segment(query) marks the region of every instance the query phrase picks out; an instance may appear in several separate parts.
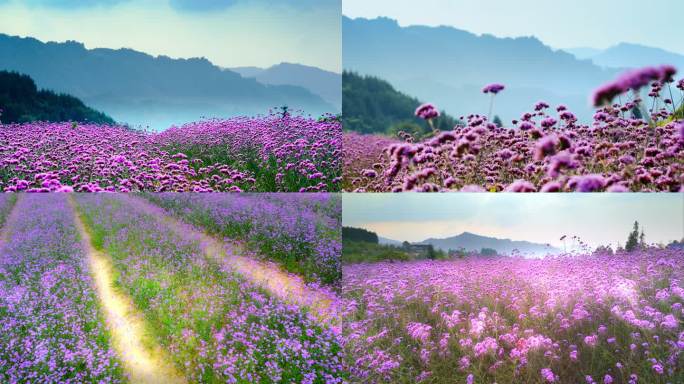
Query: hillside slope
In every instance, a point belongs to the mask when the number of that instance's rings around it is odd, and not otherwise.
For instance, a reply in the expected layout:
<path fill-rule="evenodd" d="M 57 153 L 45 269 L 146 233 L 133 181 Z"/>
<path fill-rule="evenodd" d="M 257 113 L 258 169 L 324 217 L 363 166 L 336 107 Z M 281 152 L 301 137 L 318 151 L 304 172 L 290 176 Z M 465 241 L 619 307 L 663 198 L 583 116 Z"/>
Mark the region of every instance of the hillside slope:
<path fill-rule="evenodd" d="M 39 90 L 33 80 L 28 76 L 14 72 L 0 71 L 0 121 L 4 123 L 22 123 L 35 121 L 58 122 L 66 121 L 99 123 L 100 124 L 114 124 L 114 120 L 108 116 L 88 107 L 80 100 L 72 96 L 64 94 L 58 94 L 49 90 Z"/>

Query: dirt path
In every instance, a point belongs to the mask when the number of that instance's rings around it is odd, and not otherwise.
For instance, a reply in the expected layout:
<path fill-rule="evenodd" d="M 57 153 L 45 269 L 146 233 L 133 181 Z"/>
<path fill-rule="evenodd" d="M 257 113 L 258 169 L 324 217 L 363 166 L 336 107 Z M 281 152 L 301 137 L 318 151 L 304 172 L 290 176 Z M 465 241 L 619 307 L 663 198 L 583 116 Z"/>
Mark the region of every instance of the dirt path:
<path fill-rule="evenodd" d="M 130 299 L 125 295 L 117 291 L 113 286 L 113 269 L 110 259 L 103 253 L 93 248 L 89 234 L 86 230 L 75 208 L 73 199 L 70 195 L 69 202 L 74 212 L 76 225 L 87 253 L 90 269 L 106 320 L 107 326 L 112 336 L 113 347 L 122 361 L 124 370 L 132 383 L 182 383 L 186 382 L 169 362 L 164 353 L 145 333 L 145 324 L 142 315 L 136 311 Z"/>
<path fill-rule="evenodd" d="M 222 264 L 231 266 L 238 273 L 250 281 L 264 288 L 274 296 L 289 304 L 308 308 L 313 319 L 325 325 L 336 326 L 340 325 L 337 306 L 338 301 L 333 293 L 317 289 L 306 284 L 301 277 L 287 272 L 275 263 L 258 260 L 240 255 L 241 251 L 239 246 L 222 241 L 192 226 L 177 219 L 163 209 L 139 197 L 133 196 L 128 196 L 131 202 L 144 212 L 160 218 L 176 233 L 197 238 L 203 250 L 208 257 Z"/>

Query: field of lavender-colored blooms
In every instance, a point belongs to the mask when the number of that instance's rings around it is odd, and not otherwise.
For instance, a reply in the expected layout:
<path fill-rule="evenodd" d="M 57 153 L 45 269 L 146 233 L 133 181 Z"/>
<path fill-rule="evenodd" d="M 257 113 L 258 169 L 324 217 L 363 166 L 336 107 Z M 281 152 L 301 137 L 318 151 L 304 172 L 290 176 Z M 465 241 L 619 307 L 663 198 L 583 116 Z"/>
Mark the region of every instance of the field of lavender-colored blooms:
<path fill-rule="evenodd" d="M 684 79 L 675 82 L 676 68 L 664 66 L 643 68 L 626 72 L 611 82 L 600 86 L 590 98 L 597 109 L 591 122 L 582 122 L 564 105 L 553 106 L 541 101 L 508 125 L 496 125 L 494 119 L 496 95 L 506 90 L 503 84 L 489 84 L 481 90 L 492 98 L 488 114 L 472 114 L 460 118 L 465 122 L 450 131 L 433 131 L 433 135 L 419 141 L 402 131 L 397 139 L 376 135 L 343 134 L 344 167 L 343 190 L 356 192 L 449 191 L 482 192 L 575 192 L 684 191 Z M 440 114 L 435 105 L 423 104 L 414 113 L 433 127 Z"/>
<path fill-rule="evenodd" d="M 325 116 L 317 119 L 284 113 L 257 117 L 238 117 L 225 120 L 206 120 L 168 129 L 160 133 L 151 133 L 129 129 L 125 127 L 65 122 L 51 123 L 0 124 L 0 189 L 4 191 L 70 191 L 85 192 L 108 191 L 124 192 L 135 191 L 160 192 L 164 191 L 189 192 L 255 191 L 264 192 L 316 192 L 339 191 L 341 187 L 341 125 L 335 116 Z"/>
<path fill-rule="evenodd" d="M 348 322 L 343 337 L 350 356 L 354 380 L 371 383 L 602 383 L 678 383 L 684 381 L 684 249 L 645 248 L 634 252 L 561 255 L 539 259 L 475 257 L 457 260 L 365 263 L 344 266 L 343 293 L 346 300 Z"/>
<path fill-rule="evenodd" d="M 340 338 L 339 301 L 333 289 L 284 270 L 282 264 L 263 262 L 273 254 L 257 258 L 258 246 L 241 247 L 241 240 L 257 244 L 259 235 L 282 229 L 256 222 L 268 218 L 262 214 L 249 215 L 247 200 L 261 208 L 282 198 L 277 195 L 222 194 L 223 200 L 187 201 L 186 210 L 193 211 L 193 204 L 222 204 L 225 213 L 242 206 L 242 225 L 254 229 L 235 243 L 205 234 L 205 228 L 178 220 L 150 199 L 128 194 L 7 194 L 0 197 L 0 220 L 3 224 L 0 257 L 0 382 L 162 382 L 245 383 L 264 382 L 341 383 L 346 381 Z M 333 197 L 303 194 L 297 198 L 302 201 L 288 210 L 270 211 L 272 222 L 278 213 L 314 217 L 307 209 L 326 215 L 340 212 Z M 317 234 L 303 232 L 299 243 L 315 242 Z M 316 223 L 334 225 L 335 219 Z M 234 206 L 226 202 L 238 198 Z M 275 286 L 265 283 L 275 279 Z"/>

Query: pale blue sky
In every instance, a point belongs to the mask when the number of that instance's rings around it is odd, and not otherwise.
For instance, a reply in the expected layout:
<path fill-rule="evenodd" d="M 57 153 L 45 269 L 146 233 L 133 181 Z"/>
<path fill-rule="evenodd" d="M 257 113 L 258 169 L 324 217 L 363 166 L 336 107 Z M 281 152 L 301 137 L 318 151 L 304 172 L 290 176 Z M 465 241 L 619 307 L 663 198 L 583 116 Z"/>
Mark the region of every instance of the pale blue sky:
<path fill-rule="evenodd" d="M 524 240 L 561 246 L 559 239 L 562 235 L 578 235 L 584 241 L 592 245 L 624 243 L 635 219 L 639 221 L 645 228 L 647 242 L 667 242 L 684 237 L 684 194 L 676 193 L 642 194 L 638 193 L 622 194 L 609 193 L 595 194 L 507 194 L 472 194 L 462 193 L 424 194 L 407 193 L 403 194 L 343 194 L 343 225 L 361 227 L 375 231 L 382 236 L 397 240 L 420 241 L 430 237 L 441 238 L 459 234 L 466 231 L 488 236 Z"/>
<path fill-rule="evenodd" d="M 555 48 L 565 48 L 584 47 L 605 48 L 620 42 L 629 42 L 657 47 L 684 54 L 684 45 L 682 19 L 684 12 L 684 1 L 680 0 L 577 0 L 567 1 L 545 0 L 394 0 L 344 0 L 342 10 L 346 16 L 373 18 L 379 16 L 386 16 L 398 20 L 401 25 L 448 25 L 479 34 L 486 33 L 501 37 L 536 36 L 545 43 Z"/>
<path fill-rule="evenodd" d="M 203 57 L 222 67 L 248 66 L 264 67 L 283 62 L 292 62 L 315 66 L 337 72 L 341 71 L 341 0 L 73 0 L 0 0 L 0 33 L 34 37 L 44 41 L 76 40 L 84 43 L 87 48 L 130 48 L 155 55 L 163 54 L 174 58 Z"/>

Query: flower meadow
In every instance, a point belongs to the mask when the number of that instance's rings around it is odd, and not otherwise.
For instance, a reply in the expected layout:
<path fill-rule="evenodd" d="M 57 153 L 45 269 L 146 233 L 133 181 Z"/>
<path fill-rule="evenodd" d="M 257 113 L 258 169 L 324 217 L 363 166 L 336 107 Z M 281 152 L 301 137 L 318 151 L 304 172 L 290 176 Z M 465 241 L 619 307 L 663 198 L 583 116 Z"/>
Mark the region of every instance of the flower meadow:
<path fill-rule="evenodd" d="M 343 293 L 347 301 L 347 322 L 344 337 L 354 381 L 373 383 L 601 383 L 681 383 L 684 379 L 684 249 L 648 248 L 630 253 L 547 256 L 543 259 L 473 257 L 442 261 L 383 262 L 372 264 L 353 264 L 344 267 Z"/>
<path fill-rule="evenodd" d="M 489 84 L 482 91 L 491 96 L 488 116 L 473 114 L 460 118 L 465 122 L 451 131 L 438 132 L 421 142 L 417 142 L 408 134 L 401 134 L 403 141 L 344 133 L 344 190 L 357 192 L 448 191 L 482 192 L 486 191 L 529 192 L 573 192 L 682 191 L 684 184 L 684 79 L 674 82 L 675 69 L 668 65 L 628 71 L 613 81 L 599 87 L 591 97 L 596 110 L 591 122 L 584 124 L 564 105 L 551 106 L 542 100 L 508 126 L 500 127 L 492 121 L 496 94 L 506 91 L 503 84 Z M 430 123 L 440 117 L 435 105 L 423 104 L 416 111 L 416 115 Z"/>
<path fill-rule="evenodd" d="M 109 336 L 104 324 L 86 261 L 85 254 L 73 224 L 73 212 L 61 194 L 45 196 L 26 196 L 16 203 L 15 210 L 20 214 L 12 215 L 4 226 L 5 238 L 0 248 L 0 382 L 80 383 L 87 382 L 118 383 L 127 382 L 117 358 L 109 343 Z M 3 198 L 4 205 L 9 198 Z"/>
<path fill-rule="evenodd" d="M 317 314 L 312 303 L 334 301 L 321 310 L 338 311 L 340 301 L 332 289 L 321 289 L 321 295 L 308 298 L 303 296 L 316 293 L 317 284 L 294 291 L 300 286 L 286 279 L 295 275 L 257 272 L 284 279 L 279 282 L 303 297 L 286 301 L 282 294 L 249 275 L 250 267 L 238 268 L 226 252 L 224 263 L 209 254 L 206 237 L 189 224 L 174 227 L 171 212 L 131 194 L 55 194 L 0 194 L 0 221 L 3 225 L 0 243 L 0 382 L 72 382 L 125 383 L 138 378 L 160 382 L 171 377 L 192 383 L 347 383 L 349 374 L 344 367 L 340 318 L 334 313 Z M 294 221 L 297 208 L 315 227 L 330 226 L 329 231 L 339 222 L 339 201 L 333 195 L 319 194 L 270 195 L 224 194 L 225 200 L 246 199 L 222 206 L 225 212 L 240 208 L 240 214 L 249 216 L 246 200 L 257 206 L 261 195 L 266 208 L 269 201 L 281 210 L 270 211 L 271 219 L 278 222 L 277 214 L 289 213 Z M 199 209 L 212 201 L 192 200 L 185 202 L 187 210 Z M 103 284 L 111 286 L 121 298 L 114 302 L 102 289 Z M 134 354 L 125 348 L 131 337 L 142 346 Z M 140 321 L 139 330 L 128 330 L 133 321 Z M 111 314 L 121 310 L 131 314 L 121 317 Z M 141 366 L 135 364 L 137 356 L 147 361 Z M 187 194 L 194 196 L 220 196 L 216 194 Z M 256 255 L 249 252 L 242 257 L 248 260 Z M 157 377 L 144 376 L 152 371 Z"/>
<path fill-rule="evenodd" d="M 142 312 L 154 340 L 167 351 L 177 369 L 183 372 L 190 382 L 217 383 L 291 382 L 314 383 L 344 383 L 342 352 L 337 335 L 332 328 L 316 322 L 299 307 L 283 303 L 258 286 L 248 281 L 228 265 L 214 262 L 204 254 L 200 240 L 191 233 L 175 231 L 161 218 L 140 209 L 130 201 L 135 196 L 104 194 L 81 194 L 75 199 L 95 247 L 111 256 L 116 276 L 116 283 L 132 300 L 136 308 Z"/>
<path fill-rule="evenodd" d="M 160 193 L 144 195 L 149 200 L 189 223 L 205 229 L 211 233 L 222 237 L 239 241 L 257 257 L 261 256 L 279 263 L 287 271 L 301 275 L 308 281 L 322 283 L 328 285 L 337 285 L 341 278 L 341 235 L 340 231 L 342 215 L 341 197 L 337 194 L 289 194 L 285 193 L 257 194 L 195 194 Z"/>
<path fill-rule="evenodd" d="M 0 124 L 0 188 L 4 191 L 23 191 L 34 192 L 67 191 L 87 192 L 108 191 L 126 192 L 135 191 L 160 192 L 166 191 L 211 192 L 269 191 L 308 192 L 339 191 L 341 183 L 341 125 L 335 116 L 327 116 L 317 119 L 286 114 L 274 114 L 266 116 L 206 120 L 172 128 L 160 133 L 151 133 L 118 126 L 72 123 L 52 123 Z"/>

